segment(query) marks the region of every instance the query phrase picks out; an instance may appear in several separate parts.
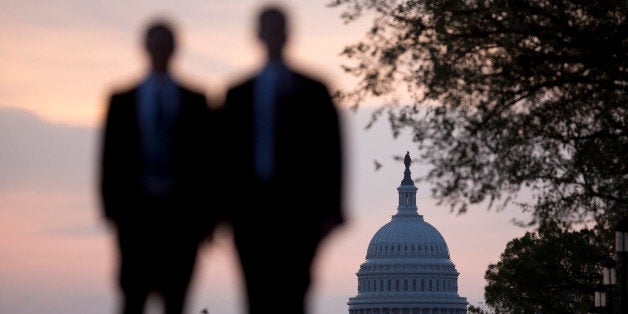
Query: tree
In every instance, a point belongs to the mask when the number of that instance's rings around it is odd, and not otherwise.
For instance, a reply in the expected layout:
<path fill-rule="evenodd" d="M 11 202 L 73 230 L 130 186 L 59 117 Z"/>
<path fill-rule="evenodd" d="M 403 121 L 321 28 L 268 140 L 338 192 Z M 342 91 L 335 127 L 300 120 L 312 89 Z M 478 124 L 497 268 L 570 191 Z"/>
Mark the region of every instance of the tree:
<path fill-rule="evenodd" d="M 467 309 L 467 313 L 478 314 L 491 314 L 494 312 L 489 311 L 483 304 L 477 305 L 479 306 L 472 305 L 470 304 Z"/>
<path fill-rule="evenodd" d="M 464 213 L 469 205 L 487 202 L 489 208 L 503 209 L 507 204 L 515 203 L 531 213 L 530 226 L 548 220 L 556 220 L 567 225 L 602 217 L 606 219 L 628 212 L 628 110 L 627 103 L 628 74 L 626 63 L 628 51 L 627 1 L 529 0 L 511 1 L 491 0 L 334 0 L 329 6 L 343 7 L 342 16 L 348 24 L 368 13 L 374 17 L 372 26 L 363 39 L 347 46 L 342 53 L 353 63 L 344 66 L 345 70 L 359 79 L 354 89 L 339 91 L 336 95 L 339 102 L 349 103 L 356 109 L 368 99 L 384 98 L 387 104 L 374 113 L 372 123 L 387 113 L 394 135 L 409 129 L 420 153 L 418 161 L 431 165 L 431 170 L 419 179 L 433 183 L 432 195 L 440 202 L 448 204 L 453 212 Z M 532 191 L 532 200 L 522 200 L 518 196 L 522 190 Z M 405 96 L 411 104 L 403 104 Z"/>
<path fill-rule="evenodd" d="M 593 300 L 595 286 L 601 281 L 601 262 L 611 249 L 607 244 L 612 242 L 604 241 L 607 236 L 603 230 L 585 229 L 578 231 L 564 231 L 555 223 L 549 222 L 542 225 L 536 233 L 526 233 L 523 237 L 512 240 L 507 245 L 498 263 L 489 265 L 485 275 L 487 282 L 485 289 L 485 302 L 499 313 L 586 313 Z"/>

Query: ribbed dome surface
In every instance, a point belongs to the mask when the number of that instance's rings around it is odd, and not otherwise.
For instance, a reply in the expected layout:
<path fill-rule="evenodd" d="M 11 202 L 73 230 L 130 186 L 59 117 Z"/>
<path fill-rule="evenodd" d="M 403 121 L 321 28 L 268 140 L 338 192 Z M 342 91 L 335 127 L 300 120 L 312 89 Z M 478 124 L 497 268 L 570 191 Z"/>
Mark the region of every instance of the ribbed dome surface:
<path fill-rule="evenodd" d="M 366 259 L 381 258 L 420 257 L 431 258 L 440 258 L 449 259 L 449 254 L 447 245 L 442 235 L 430 224 L 424 221 L 423 216 L 419 215 L 407 216 L 394 215 L 391 221 L 380 228 L 371 239 L 367 252 Z"/>

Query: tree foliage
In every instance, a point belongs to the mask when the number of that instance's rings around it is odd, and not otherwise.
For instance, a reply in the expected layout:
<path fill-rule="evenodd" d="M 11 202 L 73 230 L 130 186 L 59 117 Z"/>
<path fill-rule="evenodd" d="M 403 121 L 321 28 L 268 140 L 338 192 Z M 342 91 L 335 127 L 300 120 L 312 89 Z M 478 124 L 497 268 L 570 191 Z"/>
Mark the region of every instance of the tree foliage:
<path fill-rule="evenodd" d="M 492 312 L 485 308 L 487 307 L 481 304 L 477 306 L 475 305 L 470 304 L 467 309 L 467 313 L 472 314 L 491 314 L 494 312 Z"/>
<path fill-rule="evenodd" d="M 628 49 L 627 1 L 531 0 L 509 1 L 493 0 L 333 0 L 330 7 L 341 7 L 343 20 L 350 22 L 367 15 L 373 18 L 373 24 L 362 39 L 346 47 L 343 52 L 350 62 L 344 69 L 359 79 L 355 89 L 338 91 L 336 98 L 357 108 L 368 99 L 380 97 L 388 100 L 387 105 L 373 115 L 373 122 L 386 113 L 394 135 L 405 129 L 410 131 L 420 153 L 419 161 L 432 165 L 431 171 L 421 179 L 433 183 L 432 195 L 458 213 L 466 212 L 469 205 L 485 202 L 499 210 L 513 201 L 532 213 L 531 225 L 553 218 L 565 224 L 626 212 L 628 201 L 628 112 L 626 92 L 628 81 L 626 65 Z M 516 197 L 524 189 L 533 191 L 532 200 L 522 201 Z M 399 104 L 396 99 L 410 98 L 411 105 Z"/>
<path fill-rule="evenodd" d="M 485 275 L 487 282 L 485 289 L 485 298 L 487 305 L 493 307 L 497 313 L 586 313 L 593 300 L 595 286 L 601 281 L 601 262 L 608 254 L 610 250 L 603 231 L 599 230 L 584 229 L 579 231 L 564 231 L 555 223 L 546 223 L 539 228 L 538 233 L 527 233 L 522 237 L 509 242 L 498 263 L 489 265 Z"/>

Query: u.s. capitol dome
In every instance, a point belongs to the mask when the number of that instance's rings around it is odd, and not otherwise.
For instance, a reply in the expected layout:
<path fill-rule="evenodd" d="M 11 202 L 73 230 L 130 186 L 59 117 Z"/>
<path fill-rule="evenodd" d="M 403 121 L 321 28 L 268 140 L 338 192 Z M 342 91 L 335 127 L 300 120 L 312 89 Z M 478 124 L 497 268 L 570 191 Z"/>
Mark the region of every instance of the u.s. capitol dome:
<path fill-rule="evenodd" d="M 405 168 L 403 180 L 398 188 L 399 200 L 397 211 L 390 221 L 378 230 L 372 238 L 367 249 L 366 259 L 357 273 L 358 283 L 358 296 L 348 298 L 349 314 L 462 314 L 467 312 L 467 299 L 459 296 L 457 282 L 459 274 L 450 258 L 447 243 L 437 229 L 425 221 L 422 215 L 417 214 L 416 195 L 417 189 L 411 177 L 410 167 L 411 160 L 408 152 L 404 159 Z"/>

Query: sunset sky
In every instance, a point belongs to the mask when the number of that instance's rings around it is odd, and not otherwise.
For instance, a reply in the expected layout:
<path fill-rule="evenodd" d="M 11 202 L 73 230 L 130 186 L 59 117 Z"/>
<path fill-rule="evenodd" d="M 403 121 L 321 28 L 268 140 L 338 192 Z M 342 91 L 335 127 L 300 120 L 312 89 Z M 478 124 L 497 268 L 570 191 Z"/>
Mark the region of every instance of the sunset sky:
<path fill-rule="evenodd" d="M 115 282 L 116 259 L 112 232 L 100 218 L 95 173 L 101 128 L 107 97 L 114 89 L 136 82 L 147 71 L 141 44 L 142 30 L 151 17 L 165 16 L 176 24 L 179 43 L 174 66 L 176 76 L 204 91 L 215 104 L 219 104 L 226 88 L 241 77 L 255 71 L 261 62 L 262 54 L 254 35 L 253 21 L 257 9 L 266 2 L 247 0 L 223 1 L 181 1 L 147 0 L 110 1 L 95 0 L 67 1 L 0 0 L 0 190 L 0 313 L 97 313 L 114 313 L 118 299 Z M 406 135 L 394 140 L 385 121 L 365 130 L 371 108 L 380 104 L 376 99 L 356 112 L 341 108 L 346 152 L 346 205 L 348 222 L 325 242 L 316 263 L 316 277 L 310 298 L 312 314 L 347 313 L 346 301 L 357 293 L 356 273 L 364 259 L 370 238 L 396 213 L 397 189 L 403 176 L 403 164 L 392 160 L 392 155 L 416 154 L 416 149 Z M 479 205 L 463 215 L 456 215 L 430 198 L 430 185 L 420 183 L 417 198 L 420 215 L 441 232 L 447 242 L 452 260 L 459 272 L 459 294 L 475 305 L 481 302 L 485 283 L 483 276 L 488 264 L 497 262 L 508 241 L 524 234 L 525 230 L 510 224 L 511 218 L 522 218 L 515 207 L 496 214 Z M 354 79 L 341 71 L 340 65 L 348 61 L 338 54 L 345 45 L 358 40 L 368 30 L 369 18 L 345 26 L 340 17 L 341 9 L 327 7 L 327 1 L 286 1 L 277 1 L 289 10 L 291 31 L 289 58 L 291 63 L 325 80 L 330 90 L 353 87 Z M 213 314 L 243 314 L 241 282 L 228 230 L 221 229 L 213 242 L 203 246 L 189 301 L 190 314 L 206 308 Z M 413 175 L 426 171 L 423 165 L 412 165 Z M 374 158 L 385 165 L 377 172 L 373 165 Z"/>

